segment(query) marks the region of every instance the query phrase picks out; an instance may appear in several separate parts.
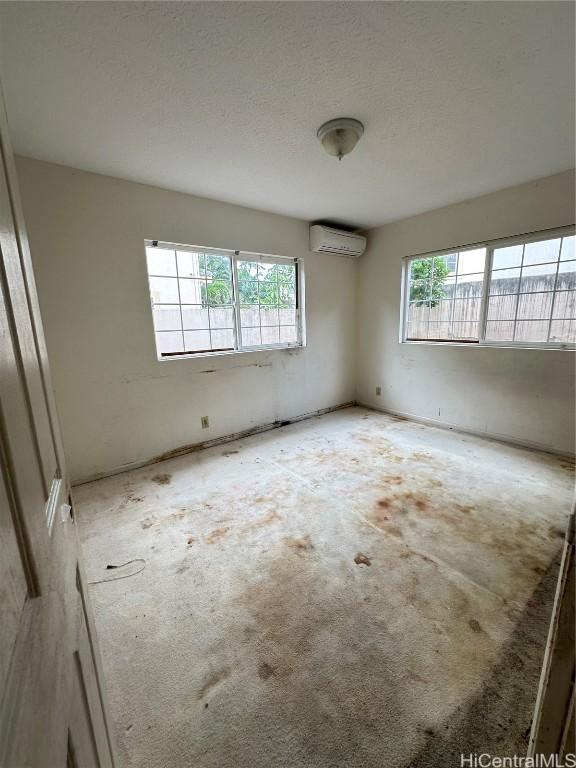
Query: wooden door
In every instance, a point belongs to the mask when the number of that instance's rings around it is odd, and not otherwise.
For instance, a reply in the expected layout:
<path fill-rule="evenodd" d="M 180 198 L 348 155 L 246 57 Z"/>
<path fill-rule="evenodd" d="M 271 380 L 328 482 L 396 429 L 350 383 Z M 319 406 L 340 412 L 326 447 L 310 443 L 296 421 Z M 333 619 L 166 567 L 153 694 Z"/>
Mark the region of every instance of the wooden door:
<path fill-rule="evenodd" d="M 53 397 L 33 272 L 21 210 L 4 108 L 0 103 L 0 764 L 1 768 L 114 768 L 114 757 L 111 735 L 106 715 L 98 651 L 79 558 L 79 545 Z"/>

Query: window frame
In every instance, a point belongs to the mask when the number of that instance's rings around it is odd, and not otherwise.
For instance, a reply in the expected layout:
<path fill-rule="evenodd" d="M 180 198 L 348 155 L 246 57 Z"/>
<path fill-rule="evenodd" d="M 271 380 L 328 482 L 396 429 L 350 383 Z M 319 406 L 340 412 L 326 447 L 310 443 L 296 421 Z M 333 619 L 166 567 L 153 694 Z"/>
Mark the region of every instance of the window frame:
<path fill-rule="evenodd" d="M 576 234 L 576 225 L 571 225 L 563 227 L 523 234 L 499 239 L 487 240 L 440 250 L 405 256 L 402 259 L 401 301 L 400 314 L 399 342 L 405 344 L 443 345 L 473 348 L 480 347 L 530 348 L 572 351 L 576 349 L 576 342 L 525 341 L 495 340 L 486 339 L 486 332 L 488 313 L 488 293 L 492 270 L 494 251 L 499 248 L 548 240 L 560 237 L 568 237 Z M 410 280 L 409 275 L 411 261 L 449 255 L 455 252 L 460 253 L 481 248 L 486 248 L 480 315 L 478 322 L 479 328 L 479 340 L 448 340 L 407 339 Z M 555 297 L 557 293 L 555 284 L 554 290 L 549 292 Z M 561 260 L 561 254 L 559 254 L 558 265 Z M 520 291 L 516 295 L 522 295 Z"/>
<path fill-rule="evenodd" d="M 304 348 L 306 344 L 304 301 L 305 272 L 303 259 L 299 257 L 286 257 L 268 254 L 186 244 L 174 243 L 146 238 L 144 242 L 144 260 L 148 285 L 148 290 L 150 295 L 150 274 L 147 266 L 146 248 L 155 248 L 178 251 L 200 252 L 205 254 L 226 255 L 230 258 L 231 270 L 232 303 L 234 318 L 234 349 L 226 349 L 160 353 L 156 345 L 156 328 L 154 324 L 153 304 L 150 296 L 152 331 L 157 358 L 159 362 L 269 351 L 287 349 Z M 284 264 L 295 264 L 295 319 L 297 338 L 296 342 L 280 342 L 276 344 L 264 344 L 248 346 L 242 344 L 242 333 L 239 294 L 238 261 L 243 261 Z M 173 274 L 164 277 L 175 277 Z M 179 302 L 180 308 L 185 305 Z M 151 275 L 154 277 L 163 275 Z"/>

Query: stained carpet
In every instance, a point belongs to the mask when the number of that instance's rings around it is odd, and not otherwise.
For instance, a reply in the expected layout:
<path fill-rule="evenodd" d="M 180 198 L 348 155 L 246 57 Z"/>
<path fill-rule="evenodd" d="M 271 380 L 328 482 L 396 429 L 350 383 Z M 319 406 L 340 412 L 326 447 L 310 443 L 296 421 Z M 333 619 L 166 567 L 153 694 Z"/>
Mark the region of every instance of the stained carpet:
<path fill-rule="evenodd" d="M 356 407 L 75 488 L 88 579 L 96 581 L 124 571 L 105 568 L 142 557 L 146 568 L 132 577 L 90 586 L 122 768 L 357 768 L 458 766 L 460 752 L 525 753 L 562 542 L 573 486 L 573 463 L 555 457 L 420 425 Z"/>

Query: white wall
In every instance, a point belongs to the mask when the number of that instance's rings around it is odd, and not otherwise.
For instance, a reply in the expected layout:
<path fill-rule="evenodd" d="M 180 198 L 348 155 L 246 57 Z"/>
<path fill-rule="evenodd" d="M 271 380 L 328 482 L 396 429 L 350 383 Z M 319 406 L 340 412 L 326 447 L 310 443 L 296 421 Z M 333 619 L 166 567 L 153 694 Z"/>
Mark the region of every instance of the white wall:
<path fill-rule="evenodd" d="M 574 173 L 565 173 L 400 221 L 369 232 L 369 251 L 359 261 L 308 253 L 308 226 L 305 222 L 19 157 L 17 163 L 56 395 L 71 474 L 75 482 L 146 460 L 172 449 L 354 400 L 380 408 L 559 451 L 574 452 L 575 354 L 562 351 L 399 344 L 401 258 L 406 255 L 570 224 L 574 219 Z M 307 348 L 286 350 L 162 362 L 156 360 L 143 245 L 144 238 L 304 257 L 306 269 Z M 209 415 L 211 428 L 202 431 L 199 417 Z M 375 386 L 382 386 L 382 396 L 375 396 Z"/>
<path fill-rule="evenodd" d="M 369 233 L 369 249 L 359 262 L 357 291 L 358 375 L 357 397 L 360 402 L 402 414 L 438 421 L 460 428 L 498 436 L 562 452 L 574 452 L 575 356 L 573 352 L 552 350 L 399 344 L 401 266 L 403 256 L 442 249 L 574 223 L 574 172 L 567 172 L 383 226 Z M 383 387 L 381 397 L 375 395 L 376 385 Z"/>
<path fill-rule="evenodd" d="M 305 222 L 19 157 L 17 163 L 55 389 L 71 476 L 76 482 L 153 457 L 172 449 L 351 401 L 355 395 L 355 262 L 334 256 L 308 253 L 308 226 Z M 307 348 L 158 362 L 156 358 L 143 243 L 144 238 L 305 258 Z M 210 429 L 201 429 L 200 416 L 209 415 Z"/>

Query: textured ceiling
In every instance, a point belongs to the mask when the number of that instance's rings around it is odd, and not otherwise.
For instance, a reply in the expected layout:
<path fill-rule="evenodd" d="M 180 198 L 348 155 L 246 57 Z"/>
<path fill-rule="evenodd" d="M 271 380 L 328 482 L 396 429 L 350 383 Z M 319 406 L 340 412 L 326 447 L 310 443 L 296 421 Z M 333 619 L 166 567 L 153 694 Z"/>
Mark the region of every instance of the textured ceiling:
<path fill-rule="evenodd" d="M 312 220 L 325 219 L 369 227 L 574 167 L 574 5 L 569 2 L 295 2 L 273 3 L 198 2 L 154 3 L 120 2 L 0 3 L 2 31 L 2 73 L 15 147 L 19 153 L 88 170 Z M 320 123 L 343 114 L 363 120 L 367 129 L 355 152 L 340 162 L 324 153 L 314 134 Z"/>

